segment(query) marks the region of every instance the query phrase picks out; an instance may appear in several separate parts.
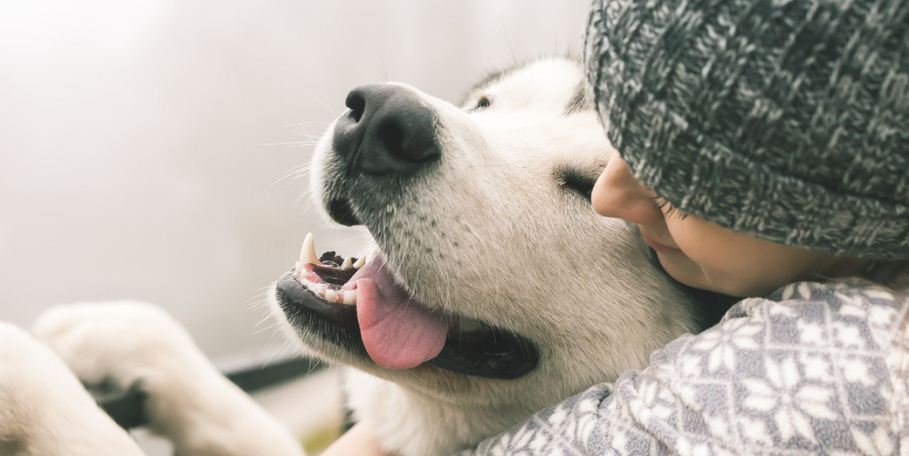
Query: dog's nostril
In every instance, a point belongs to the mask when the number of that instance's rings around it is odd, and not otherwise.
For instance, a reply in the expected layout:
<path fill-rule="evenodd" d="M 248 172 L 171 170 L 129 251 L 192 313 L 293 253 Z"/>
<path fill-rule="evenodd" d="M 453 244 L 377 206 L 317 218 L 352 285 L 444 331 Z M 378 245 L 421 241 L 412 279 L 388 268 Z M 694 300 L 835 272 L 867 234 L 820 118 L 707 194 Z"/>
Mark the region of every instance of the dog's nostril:
<path fill-rule="evenodd" d="M 366 104 L 366 100 L 363 94 L 356 90 L 350 92 L 345 100 L 345 104 L 350 110 L 348 117 L 352 118 L 355 122 L 359 122 L 365 112 Z"/>

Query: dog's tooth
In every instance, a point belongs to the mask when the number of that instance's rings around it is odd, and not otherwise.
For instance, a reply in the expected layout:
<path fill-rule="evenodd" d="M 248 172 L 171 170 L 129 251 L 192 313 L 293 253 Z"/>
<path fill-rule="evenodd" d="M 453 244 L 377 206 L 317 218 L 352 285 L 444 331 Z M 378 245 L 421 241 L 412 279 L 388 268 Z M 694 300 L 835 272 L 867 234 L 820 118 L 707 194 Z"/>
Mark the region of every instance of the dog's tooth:
<path fill-rule="evenodd" d="M 307 263 L 318 265 L 320 264 L 318 257 L 316 254 L 314 243 L 314 238 L 312 233 L 308 233 L 305 238 L 302 245 L 300 255 L 300 262 L 304 264 Z"/>
<path fill-rule="evenodd" d="M 325 292 L 325 299 L 332 302 L 336 301 L 338 295 L 336 291 L 332 289 L 327 289 Z"/>
<path fill-rule="evenodd" d="M 353 264 L 354 269 L 358 269 L 362 267 L 366 264 L 366 257 L 367 256 L 363 255 Z"/>
<path fill-rule="evenodd" d="M 352 257 L 345 257 L 345 258 L 341 266 L 342 271 L 343 270 L 348 270 L 353 268 L 353 264 L 351 258 Z"/>
<path fill-rule="evenodd" d="M 343 290 L 343 304 L 351 305 L 355 305 L 356 303 L 357 294 L 356 290 Z"/>

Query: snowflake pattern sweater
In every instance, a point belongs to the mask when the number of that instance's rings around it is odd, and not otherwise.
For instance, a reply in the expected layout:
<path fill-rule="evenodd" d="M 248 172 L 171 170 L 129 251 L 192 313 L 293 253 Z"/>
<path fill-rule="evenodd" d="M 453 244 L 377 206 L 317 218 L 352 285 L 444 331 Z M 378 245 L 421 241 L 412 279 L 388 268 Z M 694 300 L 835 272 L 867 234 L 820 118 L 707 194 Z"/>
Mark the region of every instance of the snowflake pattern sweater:
<path fill-rule="evenodd" d="M 718 325 L 698 335 L 685 335 L 652 355 L 650 366 L 639 372 L 626 372 L 613 384 L 601 384 L 536 415 L 513 430 L 484 442 L 475 450 L 463 454 L 494 455 L 680 454 L 685 455 L 805 455 L 812 454 L 867 455 L 909 454 L 909 297 L 885 287 L 851 279 L 825 283 L 801 282 L 788 285 L 769 297 L 745 299 L 732 308 Z"/>

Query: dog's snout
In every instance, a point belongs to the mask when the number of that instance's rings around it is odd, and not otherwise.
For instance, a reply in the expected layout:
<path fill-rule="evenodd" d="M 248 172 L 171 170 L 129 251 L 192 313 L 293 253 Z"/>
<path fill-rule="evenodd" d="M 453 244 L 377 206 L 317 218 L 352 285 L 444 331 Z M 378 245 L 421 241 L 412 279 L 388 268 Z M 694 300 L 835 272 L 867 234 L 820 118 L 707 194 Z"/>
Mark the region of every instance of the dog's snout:
<path fill-rule="evenodd" d="M 348 94 L 345 103 L 349 110 L 336 124 L 333 139 L 333 146 L 336 152 L 345 158 L 353 170 L 372 175 L 412 175 L 441 157 L 435 133 L 436 118 L 435 112 L 421 101 L 416 93 L 403 87 L 390 84 L 375 84 L 355 88 Z"/>

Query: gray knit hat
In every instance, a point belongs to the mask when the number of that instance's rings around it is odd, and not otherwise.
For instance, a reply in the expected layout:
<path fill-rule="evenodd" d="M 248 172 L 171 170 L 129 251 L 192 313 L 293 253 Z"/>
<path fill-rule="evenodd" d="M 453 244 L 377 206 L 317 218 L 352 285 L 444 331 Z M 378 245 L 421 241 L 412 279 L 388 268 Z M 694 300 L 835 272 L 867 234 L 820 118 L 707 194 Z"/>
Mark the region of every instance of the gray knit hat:
<path fill-rule="evenodd" d="M 587 28 L 585 60 L 597 107 L 612 142 L 640 181 L 681 210 L 737 231 L 748 232 L 771 241 L 849 255 L 876 258 L 909 258 L 909 0 L 850 1 L 764 0 L 661 0 L 657 1 L 595 0 Z"/>

